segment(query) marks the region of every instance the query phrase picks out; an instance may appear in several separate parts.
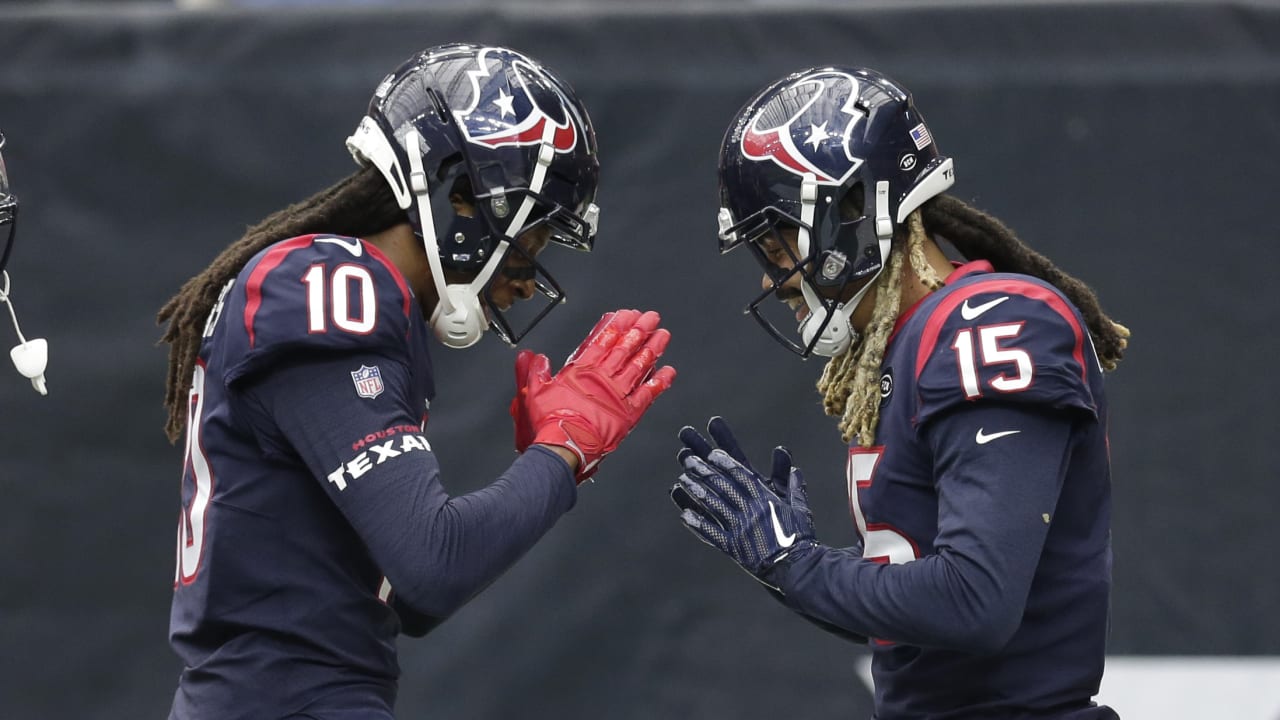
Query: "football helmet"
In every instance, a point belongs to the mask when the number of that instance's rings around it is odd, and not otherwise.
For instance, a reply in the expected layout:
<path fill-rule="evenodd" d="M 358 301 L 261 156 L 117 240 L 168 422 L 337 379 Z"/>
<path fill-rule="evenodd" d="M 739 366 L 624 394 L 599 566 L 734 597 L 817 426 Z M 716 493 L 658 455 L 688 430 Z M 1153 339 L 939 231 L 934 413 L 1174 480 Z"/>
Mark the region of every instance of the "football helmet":
<path fill-rule="evenodd" d="M 0 272 L 5 269 L 10 256 L 16 235 L 16 222 L 18 207 L 18 199 L 11 193 L 5 164 L 2 153 L 5 143 L 4 135 L 0 132 L 0 239 L 3 243 L 0 247 Z"/>
<path fill-rule="evenodd" d="M 813 354 L 830 357 L 845 352 L 856 338 L 849 317 L 886 264 L 893 234 L 913 210 L 954 183 L 952 159 L 941 155 L 908 90 L 874 69 L 828 65 L 793 73 L 764 88 L 740 110 L 725 135 L 718 164 L 722 205 L 718 218 L 721 253 L 749 245 L 773 283 L 746 308 L 778 342 L 805 358 Z M 759 307 L 795 273 L 802 274 L 802 294 L 809 312 L 801 321 L 795 335 L 766 318 Z M 798 253 L 789 272 L 770 261 L 760 243 L 786 227 L 797 229 Z M 851 286 L 859 289 L 848 300 L 841 300 Z"/>
<path fill-rule="evenodd" d="M 424 244 L 440 300 L 430 322 L 437 336 L 449 347 L 464 348 L 477 342 L 489 326 L 508 344 L 515 344 L 566 296 L 546 268 L 515 240 L 523 233 L 545 225 L 551 242 L 587 252 L 593 248 L 599 211 L 594 202 L 599 172 L 596 139 L 588 114 L 570 87 L 537 61 L 511 49 L 470 44 L 450 44 L 427 48 L 408 59 L 378 85 L 364 117 L 346 145 L 358 163 L 377 166 Z M 514 279 L 532 279 L 542 303 L 518 328 L 488 294 L 491 281 L 512 252 L 525 257 L 519 267 L 506 268 Z M 474 203 L 474 218 L 455 213 L 449 197 L 456 192 Z M 469 283 L 446 283 L 445 268 L 475 276 Z"/>

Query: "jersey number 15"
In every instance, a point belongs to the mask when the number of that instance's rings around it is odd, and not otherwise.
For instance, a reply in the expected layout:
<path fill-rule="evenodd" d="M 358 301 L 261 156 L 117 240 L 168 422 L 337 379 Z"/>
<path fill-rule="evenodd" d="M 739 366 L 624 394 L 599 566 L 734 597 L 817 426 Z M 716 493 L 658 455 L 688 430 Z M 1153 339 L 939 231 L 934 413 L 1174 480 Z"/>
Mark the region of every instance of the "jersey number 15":
<path fill-rule="evenodd" d="M 1030 356 L 1024 349 L 1001 347 L 1000 340 L 1017 337 L 1022 331 L 1023 323 L 1009 323 L 981 327 L 976 329 L 966 328 L 959 331 L 951 347 L 956 350 L 962 385 L 966 398 L 971 400 L 982 396 L 983 391 L 980 385 L 977 367 L 980 358 L 982 366 L 1003 365 L 1013 365 L 1016 373 L 1012 374 L 1002 373 L 990 380 L 989 385 L 998 392 L 1009 393 L 1022 391 L 1031 386 L 1033 378 L 1033 364 Z M 975 331 L 979 339 L 975 344 Z"/>

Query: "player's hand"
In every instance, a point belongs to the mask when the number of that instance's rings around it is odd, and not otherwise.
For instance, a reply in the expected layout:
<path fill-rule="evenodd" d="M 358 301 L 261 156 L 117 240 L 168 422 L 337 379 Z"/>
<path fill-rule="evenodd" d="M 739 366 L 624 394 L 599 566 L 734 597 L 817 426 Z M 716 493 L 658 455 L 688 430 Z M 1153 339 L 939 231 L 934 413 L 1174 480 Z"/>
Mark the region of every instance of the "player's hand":
<path fill-rule="evenodd" d="M 517 355 L 515 366 L 515 379 L 516 391 L 510 406 L 509 411 L 515 426 L 515 448 L 518 453 L 524 453 L 533 442 L 536 432 L 526 406 L 527 388 L 534 377 L 540 375 L 549 375 L 549 361 L 545 357 L 528 350 L 520 350 Z M 611 312 L 604 314 L 590 332 L 583 344 L 589 342 L 614 317 L 615 313 Z M 575 351 L 575 355 L 581 351 L 581 346 Z M 539 366 L 534 369 L 535 361 Z"/>
<path fill-rule="evenodd" d="M 527 388 L 536 377 L 544 377 L 549 375 L 549 360 L 544 356 L 528 350 L 520 350 L 517 355 L 515 366 L 515 381 L 516 391 L 509 409 L 515 428 L 515 448 L 518 453 L 524 453 L 533 442 L 536 432 L 526 404 Z M 583 344 L 589 342 L 614 317 L 615 313 L 609 312 L 604 314 L 589 333 Z M 575 350 L 574 356 L 582 350 L 581 346 Z"/>
<path fill-rule="evenodd" d="M 531 377 L 531 370 L 536 359 L 541 357 L 544 361 L 546 356 L 538 355 L 529 350 L 523 349 L 518 352 L 515 365 L 515 377 L 516 391 L 510 405 L 509 411 L 514 423 L 515 434 L 514 438 L 516 452 L 523 454 L 533 442 L 536 432 L 526 407 L 527 388 Z"/>
<path fill-rule="evenodd" d="M 770 476 L 763 477 L 751 467 L 726 422 L 716 416 L 708 423 L 708 432 L 720 447 L 715 447 L 692 427 L 683 427 L 679 436 L 684 445 L 678 457 L 684 471 L 671 491 L 672 499 L 680 509 L 683 522 L 699 538 L 726 553 L 756 579 L 775 590 L 780 589 L 770 581 L 770 570 L 779 562 L 793 553 L 813 547 L 816 543 L 813 519 L 807 502 L 807 492 L 801 472 L 793 466 L 790 452 L 782 446 L 774 449 Z"/>
<path fill-rule="evenodd" d="M 595 474 L 601 459 L 618 447 L 657 397 L 669 388 L 677 372 L 670 366 L 655 367 L 670 340 L 670 332 L 658 327 L 660 320 L 658 313 L 621 310 L 605 314 L 556 375 L 552 376 L 547 356 L 522 350 L 516 361 L 517 391 L 510 408 L 515 425 L 517 449 L 523 452 L 532 443 L 566 448 L 580 460 L 575 479 L 580 483 Z"/>

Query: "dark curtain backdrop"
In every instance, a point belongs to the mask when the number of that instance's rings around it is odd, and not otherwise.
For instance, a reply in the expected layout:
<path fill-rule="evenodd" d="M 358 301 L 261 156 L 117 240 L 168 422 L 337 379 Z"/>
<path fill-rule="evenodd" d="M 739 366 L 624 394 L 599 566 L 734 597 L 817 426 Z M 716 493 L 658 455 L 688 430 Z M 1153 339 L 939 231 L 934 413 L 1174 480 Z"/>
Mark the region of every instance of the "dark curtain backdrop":
<path fill-rule="evenodd" d="M 755 90 L 788 71 L 824 63 L 872 65 L 911 87 L 941 149 L 957 161 L 955 194 L 1001 217 L 1035 247 L 1097 288 L 1107 310 L 1134 330 L 1129 357 L 1111 378 L 1115 572 L 1112 652 L 1126 654 L 1280 654 L 1280 583 L 1272 518 L 1280 499 L 1275 327 L 1280 319 L 1272 274 L 1280 262 L 1271 194 L 1280 186 L 1280 12 L 1262 3 L 865 4 L 847 9 L 782 8 L 661 10 L 579 4 L 479 9 L 184 14 L 155 7 L 114 5 L 108 10 L 0 9 L 0 118 L 13 185 L 23 204 L 11 275 L 24 332 L 50 339 L 49 397 L 39 398 L 18 375 L 0 367 L 0 718 L 156 718 L 166 714 L 179 664 L 166 646 L 181 454 L 162 437 L 165 356 L 153 318 L 160 304 L 252 222 L 333 182 L 354 168 L 343 146 L 381 76 L 420 47 L 457 40 L 514 45 L 555 68 L 577 88 L 597 124 L 603 165 L 601 237 L 593 255 L 551 250 L 544 257 L 571 296 L 532 336 L 528 345 L 562 358 L 604 310 L 625 306 L 658 309 L 675 336 L 668 355 L 681 372 L 676 384 L 580 496 L 577 507 L 517 566 L 430 637 L 402 642 L 402 718 L 867 718 L 871 699 L 853 672 L 863 649 L 824 635 L 780 608 L 733 564 L 683 531 L 668 498 L 679 426 L 723 413 L 761 462 L 775 443 L 789 444 L 810 481 L 821 539 L 837 545 L 851 542 L 841 442 L 812 387 L 822 365 L 790 357 L 740 312 L 759 281 L 750 259 L 717 256 L 715 162 L 728 119 Z M 512 458 L 508 403 L 514 352 L 491 337 L 470 351 L 437 351 L 439 393 L 429 431 L 451 490 L 463 492 L 492 480 Z"/>

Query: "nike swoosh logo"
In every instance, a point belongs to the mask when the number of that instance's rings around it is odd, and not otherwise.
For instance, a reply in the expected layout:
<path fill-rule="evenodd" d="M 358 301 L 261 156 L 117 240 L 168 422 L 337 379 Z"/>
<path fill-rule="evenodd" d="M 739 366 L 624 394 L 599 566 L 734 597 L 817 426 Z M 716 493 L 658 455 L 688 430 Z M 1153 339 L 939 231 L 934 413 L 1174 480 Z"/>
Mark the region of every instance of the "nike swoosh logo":
<path fill-rule="evenodd" d="M 776 540 L 782 548 L 787 548 L 791 547 L 798 536 L 794 533 L 787 535 L 781 526 L 774 504 L 769 501 L 772 525 Z"/>
<path fill-rule="evenodd" d="M 961 307 L 961 316 L 968 321 L 974 320 L 984 313 L 1010 298 L 1008 296 L 1003 296 L 977 306 L 971 307 L 967 298 Z"/>
<path fill-rule="evenodd" d="M 354 240 L 342 239 L 334 237 L 315 238 L 315 242 L 323 242 L 337 245 L 345 249 L 351 254 L 356 257 L 360 257 L 363 251 L 359 240 Z"/>
<path fill-rule="evenodd" d="M 1014 430 L 998 432 L 990 434 L 984 434 L 984 431 L 981 427 L 977 432 L 975 439 L 978 444 L 986 444 L 997 439 L 1014 434 L 1020 433 L 1020 430 Z"/>

